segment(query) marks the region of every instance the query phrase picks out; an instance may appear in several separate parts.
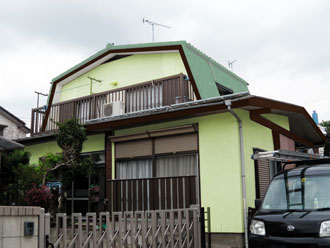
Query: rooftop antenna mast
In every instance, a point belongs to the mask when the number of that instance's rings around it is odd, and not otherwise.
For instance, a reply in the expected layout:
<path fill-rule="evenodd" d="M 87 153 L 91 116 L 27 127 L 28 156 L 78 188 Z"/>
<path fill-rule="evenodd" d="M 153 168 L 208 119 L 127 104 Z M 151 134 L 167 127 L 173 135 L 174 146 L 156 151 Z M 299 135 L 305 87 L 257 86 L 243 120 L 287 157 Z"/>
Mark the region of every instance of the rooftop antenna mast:
<path fill-rule="evenodd" d="M 232 61 L 228 61 L 228 66 L 231 70 L 232 72 L 233 70 L 233 63 L 234 63 L 238 60 L 236 59 Z"/>
<path fill-rule="evenodd" d="M 157 23 L 156 23 L 145 18 L 143 18 L 143 23 L 147 23 L 151 25 L 152 27 L 152 40 L 154 44 L 154 27 L 157 26 L 158 26 L 170 29 L 171 27 Z"/>

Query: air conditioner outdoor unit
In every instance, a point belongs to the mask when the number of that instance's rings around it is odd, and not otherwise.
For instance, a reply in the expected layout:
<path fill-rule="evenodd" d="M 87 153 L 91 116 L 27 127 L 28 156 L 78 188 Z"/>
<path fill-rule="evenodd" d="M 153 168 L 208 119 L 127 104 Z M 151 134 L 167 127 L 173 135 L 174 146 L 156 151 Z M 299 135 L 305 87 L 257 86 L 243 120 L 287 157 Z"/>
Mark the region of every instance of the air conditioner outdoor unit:
<path fill-rule="evenodd" d="M 120 101 L 117 101 L 115 102 L 104 104 L 104 110 L 103 112 L 104 116 L 112 116 L 121 115 L 125 113 L 125 103 L 124 103 Z"/>

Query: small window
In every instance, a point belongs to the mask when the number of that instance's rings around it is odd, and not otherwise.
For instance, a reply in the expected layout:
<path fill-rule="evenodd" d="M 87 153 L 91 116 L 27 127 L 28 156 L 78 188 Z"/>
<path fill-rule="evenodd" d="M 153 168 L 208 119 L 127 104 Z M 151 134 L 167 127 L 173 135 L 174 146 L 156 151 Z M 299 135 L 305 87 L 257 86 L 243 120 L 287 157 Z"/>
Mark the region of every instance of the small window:
<path fill-rule="evenodd" d="M 215 82 L 218 89 L 218 91 L 220 95 L 221 96 L 226 95 L 233 94 L 233 90 L 222 85 L 216 82 Z"/>
<path fill-rule="evenodd" d="M 2 125 L 0 123 L 0 137 L 3 137 L 4 131 L 4 129 L 8 126 Z"/>

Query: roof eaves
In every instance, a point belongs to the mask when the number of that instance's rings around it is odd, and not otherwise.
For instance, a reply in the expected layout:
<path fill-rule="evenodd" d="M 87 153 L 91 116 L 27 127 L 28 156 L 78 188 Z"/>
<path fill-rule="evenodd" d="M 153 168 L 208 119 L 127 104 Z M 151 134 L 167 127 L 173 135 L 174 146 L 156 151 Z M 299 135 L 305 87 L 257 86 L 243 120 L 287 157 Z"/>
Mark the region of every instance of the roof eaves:
<path fill-rule="evenodd" d="M 7 110 L 0 106 L 0 112 L 2 112 L 11 119 L 15 122 L 19 124 L 19 126 L 25 126 L 26 124 L 26 123 L 17 117 L 13 114 L 11 113 Z"/>
<path fill-rule="evenodd" d="M 55 132 L 49 132 L 45 133 L 38 134 L 28 137 L 13 140 L 16 142 L 22 144 L 28 144 L 32 142 L 36 142 L 40 140 L 41 140 L 55 139 Z"/>
<path fill-rule="evenodd" d="M 123 115 L 113 116 L 89 120 L 86 121 L 85 125 L 92 125 L 98 123 L 110 122 L 117 120 L 129 119 L 137 117 L 141 117 L 150 115 L 161 114 L 161 113 L 177 111 L 186 109 L 202 107 L 208 105 L 216 105 L 223 104 L 225 100 L 230 99 L 234 101 L 245 99 L 246 97 L 250 97 L 249 92 L 241 92 L 243 93 L 238 93 L 222 96 L 205 99 L 188 102 L 176 104 L 170 106 L 166 106 L 148 110 L 144 110 L 135 112 L 127 113 Z"/>

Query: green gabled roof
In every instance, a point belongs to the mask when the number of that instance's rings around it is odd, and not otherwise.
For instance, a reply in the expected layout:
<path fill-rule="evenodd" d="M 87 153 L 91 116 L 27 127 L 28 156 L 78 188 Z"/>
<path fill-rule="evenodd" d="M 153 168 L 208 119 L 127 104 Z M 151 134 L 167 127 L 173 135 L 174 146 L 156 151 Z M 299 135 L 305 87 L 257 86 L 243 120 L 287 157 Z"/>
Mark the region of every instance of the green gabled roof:
<path fill-rule="evenodd" d="M 103 54 L 111 52 L 111 50 L 121 50 L 139 48 L 153 48 L 169 46 L 181 46 L 183 50 L 191 71 L 193 77 L 200 94 L 201 98 L 207 98 L 219 96 L 218 90 L 216 86 L 215 81 L 233 90 L 234 93 L 243 92 L 248 91 L 247 82 L 196 48 L 185 41 L 173 41 L 169 42 L 145 43 L 138 44 L 120 45 L 115 45 L 107 44 L 106 48 L 101 50 L 85 60 L 73 67 L 51 80 L 53 82 L 57 81 L 95 59 Z"/>
<path fill-rule="evenodd" d="M 215 81 L 233 90 L 234 93 L 244 92 L 249 91 L 247 86 L 248 84 L 246 81 L 239 77 L 231 71 L 226 68 L 187 42 L 183 41 L 182 43 L 183 49 L 187 58 L 188 62 L 200 94 L 202 98 L 207 98 L 212 97 L 219 96 L 218 90 L 215 84 Z"/>

